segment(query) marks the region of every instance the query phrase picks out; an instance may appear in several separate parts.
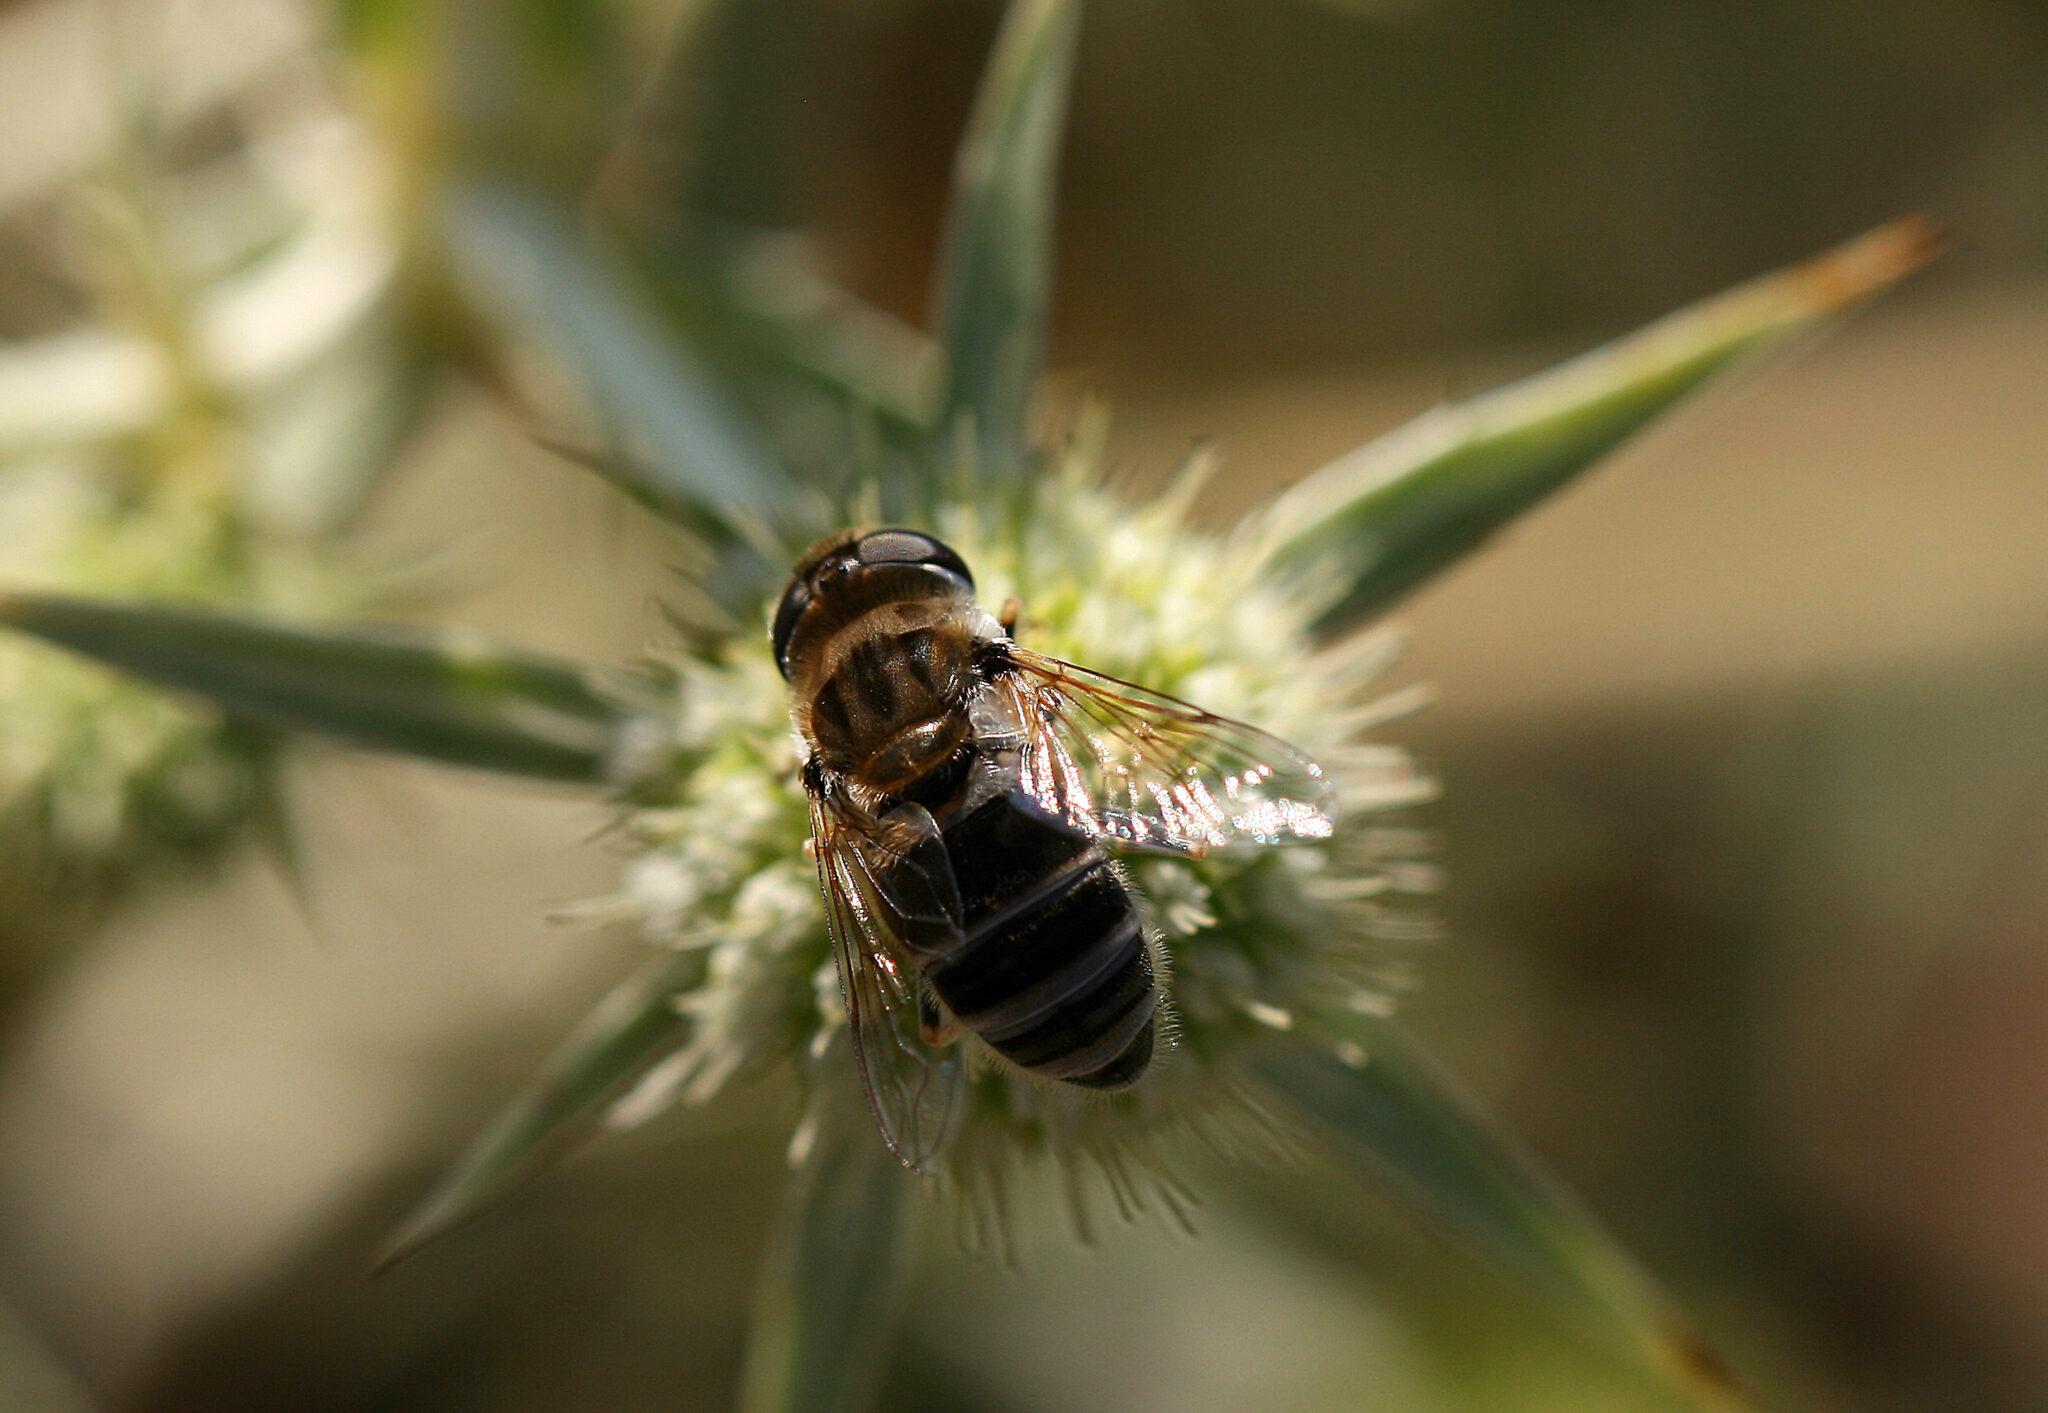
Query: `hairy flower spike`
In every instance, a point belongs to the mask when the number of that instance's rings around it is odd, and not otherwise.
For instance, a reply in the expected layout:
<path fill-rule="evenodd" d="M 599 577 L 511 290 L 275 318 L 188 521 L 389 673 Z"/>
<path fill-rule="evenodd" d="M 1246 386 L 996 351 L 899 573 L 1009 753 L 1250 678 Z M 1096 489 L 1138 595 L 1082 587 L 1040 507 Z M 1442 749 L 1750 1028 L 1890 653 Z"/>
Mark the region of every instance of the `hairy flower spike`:
<path fill-rule="evenodd" d="M 1434 875 L 1414 862 L 1422 836 L 1379 823 L 1386 812 L 1429 799 L 1435 788 L 1403 751 L 1357 733 L 1414 705 L 1413 695 L 1374 696 L 1376 678 L 1392 659 L 1385 639 L 1368 637 L 1316 652 L 1306 634 L 1318 605 L 1267 582 L 1244 540 L 1212 537 L 1187 525 L 1185 487 L 1135 507 L 1117 503 L 1078 452 L 1009 513 L 966 501 L 935 507 L 931 527 L 972 566 L 983 602 L 1023 601 L 1022 644 L 1181 697 L 1271 730 L 1323 763 L 1339 790 L 1344 819 L 1331 839 L 1298 847 L 1186 860 L 1139 856 L 1124 863 L 1143 896 L 1168 999 L 1171 1051 L 1132 1092 L 1106 1097 L 1027 1077 L 975 1045 L 969 1112 L 955 1148 L 952 1177 L 1000 1237 L 1002 1172 L 1021 1156 L 1090 1163 L 1123 1209 L 1157 1205 L 1184 1220 L 1186 1199 L 1157 1175 L 1147 1139 L 1172 1128 L 1229 1129 L 1259 1122 L 1231 1078 L 1235 1053 L 1316 1006 L 1388 1001 L 1406 985 L 1397 950 L 1378 943 L 1420 932 L 1412 895 L 1431 889 Z M 674 1002 L 692 1023 L 688 1040 L 612 1108 L 614 1122 L 639 1122 L 669 1100 L 705 1102 L 732 1080 L 792 1059 L 849 1069 L 841 1003 L 816 880 L 805 854 L 811 819 L 796 773 L 787 694 L 764 630 L 679 664 L 675 756 L 691 765 L 627 826 L 641 852 L 627 867 L 621 893 L 594 906 L 597 916 L 633 915 L 650 942 L 702 953 L 702 973 Z M 821 1102 L 843 1100 L 841 1082 L 820 1085 Z"/>

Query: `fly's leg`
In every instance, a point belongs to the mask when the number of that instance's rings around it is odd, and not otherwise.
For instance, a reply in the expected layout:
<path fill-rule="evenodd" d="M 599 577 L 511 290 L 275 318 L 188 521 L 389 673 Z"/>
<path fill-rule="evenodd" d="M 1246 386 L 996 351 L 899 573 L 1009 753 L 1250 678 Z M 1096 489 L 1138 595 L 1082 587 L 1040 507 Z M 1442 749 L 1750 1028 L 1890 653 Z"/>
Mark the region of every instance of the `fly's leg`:
<path fill-rule="evenodd" d="M 959 1039 L 965 1028 L 947 1014 L 927 983 L 919 986 L 918 1003 L 922 1038 L 926 1044 L 935 1048 L 949 1046 Z"/>
<path fill-rule="evenodd" d="M 1023 616 L 1024 608 L 1021 598 L 1015 595 L 1009 595 L 1003 603 L 997 619 L 1006 637 L 1014 638 Z"/>

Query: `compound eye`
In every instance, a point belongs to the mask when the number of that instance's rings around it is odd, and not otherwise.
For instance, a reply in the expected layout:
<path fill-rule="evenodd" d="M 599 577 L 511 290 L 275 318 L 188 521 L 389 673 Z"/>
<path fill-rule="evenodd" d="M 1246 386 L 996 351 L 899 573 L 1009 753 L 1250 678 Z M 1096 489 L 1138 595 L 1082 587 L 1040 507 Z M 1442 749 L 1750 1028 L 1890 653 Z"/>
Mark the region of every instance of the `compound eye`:
<path fill-rule="evenodd" d="M 794 629 L 802 614 L 812 601 L 813 594 L 805 577 L 794 578 L 785 590 L 775 616 L 772 631 L 773 650 L 778 668 L 786 680 L 789 674 L 787 652 Z"/>
<path fill-rule="evenodd" d="M 931 565 L 957 575 L 971 589 L 973 585 L 972 575 L 959 555 L 948 546 L 928 535 L 908 529 L 893 528 L 876 531 L 863 536 L 853 549 L 861 564 L 872 565 L 899 563 Z"/>

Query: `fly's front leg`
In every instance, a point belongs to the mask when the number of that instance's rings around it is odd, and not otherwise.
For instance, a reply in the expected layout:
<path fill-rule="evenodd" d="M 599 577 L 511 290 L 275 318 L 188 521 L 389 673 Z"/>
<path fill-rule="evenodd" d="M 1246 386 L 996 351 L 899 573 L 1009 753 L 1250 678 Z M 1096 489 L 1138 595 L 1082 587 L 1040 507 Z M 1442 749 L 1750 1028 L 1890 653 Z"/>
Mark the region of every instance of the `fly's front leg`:
<path fill-rule="evenodd" d="M 998 618 L 999 623 L 1006 637 L 1014 639 L 1023 616 L 1024 608 L 1021 598 L 1013 594 L 1004 599 Z"/>

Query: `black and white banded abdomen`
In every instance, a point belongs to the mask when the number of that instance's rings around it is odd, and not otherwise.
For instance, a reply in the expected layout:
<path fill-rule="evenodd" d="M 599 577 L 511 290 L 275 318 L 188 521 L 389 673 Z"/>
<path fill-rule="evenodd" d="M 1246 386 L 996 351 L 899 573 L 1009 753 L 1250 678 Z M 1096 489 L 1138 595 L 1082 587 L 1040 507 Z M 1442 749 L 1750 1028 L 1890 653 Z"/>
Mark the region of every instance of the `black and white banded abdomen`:
<path fill-rule="evenodd" d="M 1133 896 L 1097 840 L 1051 817 L 1019 789 L 991 796 L 941 827 L 958 883 L 963 909 L 963 939 L 955 948 L 920 959 L 925 976 L 954 1017 L 1013 1063 L 1042 1076 L 1100 1090 L 1126 1089 L 1145 1072 L 1154 1050 L 1157 995 L 1143 924 Z"/>

